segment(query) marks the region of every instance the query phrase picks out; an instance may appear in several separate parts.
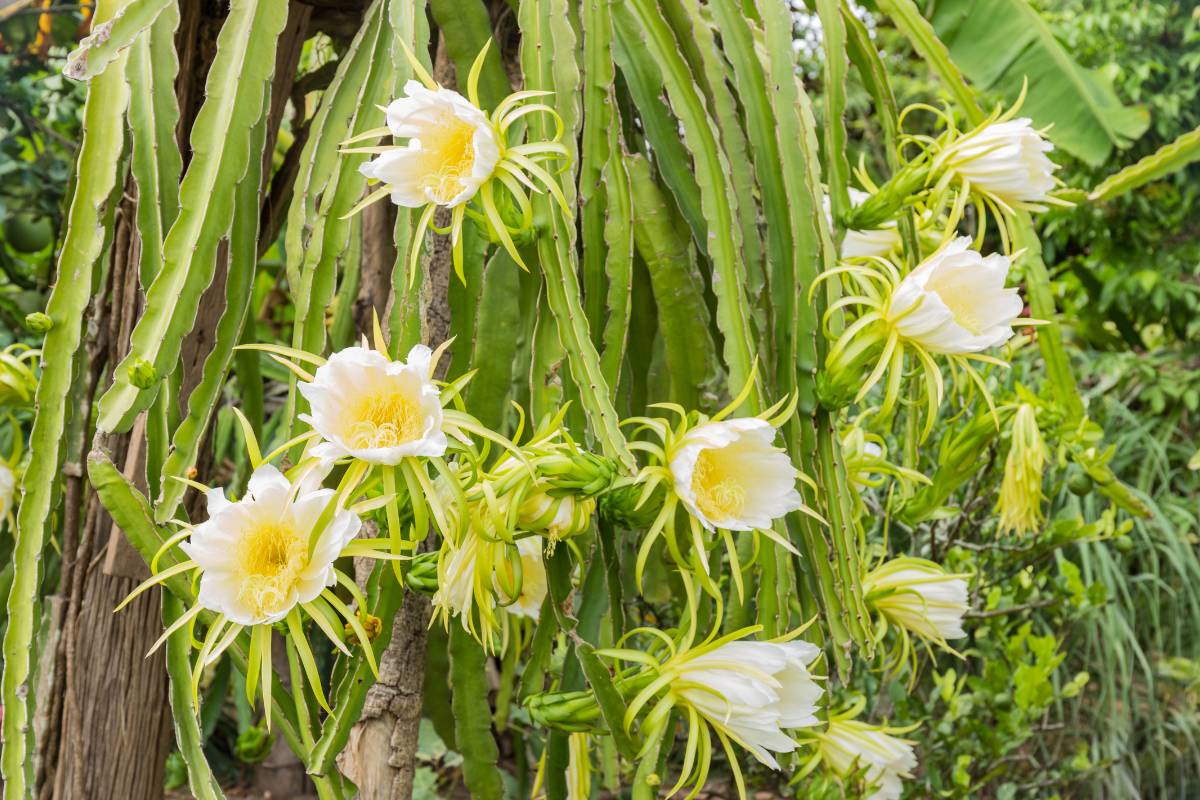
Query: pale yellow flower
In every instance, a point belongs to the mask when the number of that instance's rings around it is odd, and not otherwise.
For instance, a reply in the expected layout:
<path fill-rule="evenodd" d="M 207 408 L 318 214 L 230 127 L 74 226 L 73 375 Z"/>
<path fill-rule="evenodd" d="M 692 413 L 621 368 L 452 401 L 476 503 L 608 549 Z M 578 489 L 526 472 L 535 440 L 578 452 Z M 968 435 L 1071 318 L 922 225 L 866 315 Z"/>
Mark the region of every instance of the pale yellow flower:
<path fill-rule="evenodd" d="M 447 447 L 440 392 L 431 375 L 431 350 L 423 345 L 416 345 L 410 352 L 406 361 L 391 361 L 381 352 L 363 347 L 346 348 L 334 354 L 316 370 L 312 381 L 299 383 L 299 391 L 311 406 L 311 413 L 300 415 L 324 440 L 311 450 L 317 458 L 339 458 L 349 456 L 371 464 L 394 465 L 411 456 L 441 457 Z"/>

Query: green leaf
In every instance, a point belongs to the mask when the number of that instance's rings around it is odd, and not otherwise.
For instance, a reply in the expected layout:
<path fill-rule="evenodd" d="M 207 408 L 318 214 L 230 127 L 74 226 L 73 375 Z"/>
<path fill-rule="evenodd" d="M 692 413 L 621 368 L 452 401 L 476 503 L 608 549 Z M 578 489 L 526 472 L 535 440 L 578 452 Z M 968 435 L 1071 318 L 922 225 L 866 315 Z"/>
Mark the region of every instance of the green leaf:
<path fill-rule="evenodd" d="M 504 248 L 497 248 L 484 269 L 476 319 L 476 327 L 470 363 L 477 371 L 465 390 L 468 406 L 483 424 L 495 430 L 501 430 L 508 409 L 507 402 L 512 384 L 519 337 L 523 329 L 519 303 L 514 300 L 519 296 L 521 271 Z"/>
<path fill-rule="evenodd" d="M 601 661 L 590 644 L 583 642 L 576 644 L 576 655 L 596 699 L 614 742 L 622 756 L 632 761 L 636 758 L 637 748 L 624 729 L 625 702 L 614 684 L 609 670 Z"/>
<path fill-rule="evenodd" d="M 641 156 L 633 155 L 626 158 L 633 196 L 635 243 L 649 273 L 663 338 L 671 381 L 671 399 L 687 408 L 697 407 L 704 387 L 721 374 L 721 368 L 710 332 L 708 308 L 705 303 L 703 279 L 695 266 L 689 238 L 676 219 L 669 202 L 656 182 L 649 163 Z"/>
<path fill-rule="evenodd" d="M 649 0 L 625 0 L 613 8 L 625 52 L 645 52 L 659 64 L 672 109 L 679 119 L 684 144 L 694 159 L 694 169 L 706 226 L 706 239 L 714 267 L 713 290 L 717 297 L 717 324 L 724 337 L 724 357 L 729 369 L 730 394 L 737 394 L 750 380 L 756 355 L 749 303 L 745 293 L 746 274 L 741 259 L 741 239 L 729 160 L 720 145 L 718 127 L 708 112 L 704 98 L 671 30 L 657 5 Z M 765 406 L 760 382 L 748 401 L 747 408 L 752 414 Z"/>
<path fill-rule="evenodd" d="M 1200 160 L 1200 127 L 1185 134 L 1135 163 L 1108 177 L 1088 195 L 1088 199 L 1094 201 L 1107 201 L 1146 184 L 1166 177 L 1184 168 L 1194 162 Z"/>
<path fill-rule="evenodd" d="M 161 493 L 155 508 L 155 517 L 159 524 L 173 518 L 188 485 L 174 478 L 183 477 L 195 464 L 204 435 L 224 389 L 235 347 L 239 342 L 248 316 L 257 261 L 259 222 L 259 201 L 262 170 L 260 158 L 251 158 L 244 176 L 236 190 L 236 211 L 228 249 L 229 258 L 225 279 L 225 307 L 217 324 L 211 349 L 204 362 L 200 381 L 188 397 L 186 415 L 174 432 L 169 453 L 161 469 Z M 250 153 L 262 152 L 266 138 L 266 117 L 265 112 L 251 133 Z M 269 106 L 269 93 L 264 98 L 264 110 Z"/>
<path fill-rule="evenodd" d="M 192 703 L 191 688 L 191 633 L 186 625 L 169 637 L 166 643 L 166 662 L 169 679 L 169 694 L 177 746 L 187 768 L 189 789 L 197 800 L 223 800 L 224 796 L 204 754 L 204 733 L 201 728 Z M 161 594 L 164 627 L 170 627 L 185 611 L 184 603 L 171 592 L 164 590 Z"/>
<path fill-rule="evenodd" d="M 627 470 L 633 471 L 637 465 L 625 441 L 582 306 L 575 242 L 575 221 L 565 218 L 562 211 L 544 192 L 532 198 L 535 220 L 541 230 L 537 240 L 538 261 L 543 274 L 546 303 L 553 314 L 574 385 L 579 387 L 579 400 L 604 455 L 617 459 Z M 568 150 L 569 168 L 558 175 L 569 204 L 575 203 L 574 175 L 577 159 L 575 148 L 579 125 L 579 111 L 576 99 L 581 81 L 576 55 L 576 39 L 565 0 L 523 0 L 517 17 L 525 44 L 520 55 L 527 89 L 553 91 L 557 100 L 556 108 L 566 129 L 562 140 Z M 552 138 L 554 123 L 543 114 L 530 119 L 530 133 L 541 139 Z"/>
<path fill-rule="evenodd" d="M 265 109 L 263 100 L 275 68 L 276 43 L 287 18 L 285 0 L 235 0 L 218 37 L 217 52 L 207 78 L 205 102 L 198 113 L 191 134 L 193 156 L 180 187 L 180 210 L 163 243 L 164 263 L 146 293 L 145 311 L 132 333 L 129 353 L 113 371 L 113 384 L 100 400 L 97 427 L 109 432 L 127 430 L 137 413 L 151 405 L 162 380 L 177 369 L 182 341 L 195 322 L 201 296 L 213 277 L 219 241 L 226 236 L 232 223 L 236 186 L 245 173 L 250 156 L 250 133 Z M 130 367 L 147 360 L 160 381 L 143 391 L 131 382 Z"/>
<path fill-rule="evenodd" d="M 491 711 L 488 700 L 488 685 L 485 667 L 486 657 L 481 646 L 456 619 L 450 626 L 450 665 L 453 690 L 452 703 L 455 720 L 455 738 L 457 746 L 464 758 L 463 767 L 464 780 L 472 797 L 481 800 L 501 800 L 503 788 L 497 763 L 499 752 L 491 730 Z"/>
<path fill-rule="evenodd" d="M 87 80 L 102 73 L 143 31 L 150 27 L 164 10 L 175 5 L 175 0 L 132 0 L 109 21 L 94 25 L 91 34 L 80 42 L 79 46 L 69 54 L 63 72 L 69 78 L 77 80 Z M 171 86 L 169 79 L 165 84 Z"/>
<path fill-rule="evenodd" d="M 1111 81 L 1099 71 L 1084 69 L 1071 57 L 1036 10 L 1025 0 L 938 0 L 931 21 L 958 67 L 982 90 L 1001 92 L 1010 103 L 1016 100 L 1028 80 L 1028 90 L 1022 112 L 1030 116 L 1038 127 L 1053 125 L 1047 136 L 1065 151 L 1095 166 L 1105 162 L 1114 147 L 1124 148 L 1143 134 L 1149 123 L 1149 113 L 1142 107 L 1124 106 L 1112 88 Z"/>
<path fill-rule="evenodd" d="M 39 598 L 42 550 L 52 529 L 51 518 L 62 481 L 63 444 L 68 410 L 76 404 L 69 401 L 87 306 L 93 286 L 93 271 L 105 248 L 108 229 L 121 193 L 122 157 L 125 141 L 124 116 L 128 101 L 124 55 L 118 55 L 111 70 L 93 80 L 83 111 L 83 136 L 78 156 L 75 188 L 70 202 L 55 284 L 45 309 L 53 324 L 44 341 L 42 351 L 55 357 L 45 359 L 35 398 L 37 412 L 29 436 L 30 458 L 22 482 L 23 498 L 19 507 L 13 556 L 14 576 L 8 599 L 8 623 L 4 638 L 3 706 L 3 770 L 5 798 L 24 798 L 33 795 L 32 724 L 36 694 L 31 652 L 40 615 Z M 103 3 L 97 13 L 97 21 L 102 23 L 117 3 Z"/>

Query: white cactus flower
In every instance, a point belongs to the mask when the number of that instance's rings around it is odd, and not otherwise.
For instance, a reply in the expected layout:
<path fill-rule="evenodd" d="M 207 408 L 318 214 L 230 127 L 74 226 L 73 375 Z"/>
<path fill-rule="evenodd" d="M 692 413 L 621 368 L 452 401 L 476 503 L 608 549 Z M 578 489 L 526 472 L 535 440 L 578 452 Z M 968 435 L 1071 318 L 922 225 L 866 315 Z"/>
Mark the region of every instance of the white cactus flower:
<path fill-rule="evenodd" d="M 818 738 L 820 756 L 830 769 L 842 776 L 849 776 L 865 768 L 865 777 L 873 789 L 867 800 L 898 800 L 902 791 L 902 779 L 911 777 L 911 773 L 918 763 L 910 742 L 890 735 L 882 728 L 855 720 L 832 720 Z"/>
<path fill-rule="evenodd" d="M 948 170 L 968 182 L 971 188 L 1012 207 L 1043 211 L 1041 204 L 1052 200 L 1050 193 L 1057 185 L 1052 173 L 1059 167 L 1045 155 L 1054 149 L 1033 126 L 1029 117 L 994 122 L 961 137 L 951 143 L 936 158 L 933 168 Z"/>
<path fill-rule="evenodd" d="M 387 108 L 387 126 L 395 137 L 408 139 L 407 146 L 391 148 L 360 167 L 360 171 L 369 178 L 383 182 L 389 189 L 392 202 L 402 207 L 419 208 L 431 203 L 450 208 L 467 203 L 493 174 L 501 156 L 501 147 L 493 125 L 481 109 L 457 92 L 443 88 L 430 89 L 411 79 L 404 87 L 405 95 L 391 102 Z"/>
<path fill-rule="evenodd" d="M 732 641 L 693 657 L 684 656 L 670 668 L 674 676 L 670 689 L 679 701 L 696 710 L 716 729 L 723 732 L 753 754 L 759 762 L 775 770 L 780 768 L 772 753 L 787 753 L 795 750 L 798 744 L 784 730 L 817 725 L 817 702 L 823 691 L 806 669 L 821 652 L 815 645 L 800 641 L 781 643 L 745 641 Z"/>
<path fill-rule="evenodd" d="M 885 316 L 901 336 L 933 353 L 954 354 L 975 353 L 1000 345 L 1013 336 L 1013 327 L 1024 306 L 1016 288 L 1004 288 L 1012 259 L 1000 254 L 983 255 L 970 248 L 971 237 L 958 237 L 945 244 L 900 281 L 891 294 Z"/>
<path fill-rule="evenodd" d="M 358 532 L 362 521 L 350 510 L 337 509 L 309 555 L 309 540 L 317 521 L 336 493 L 331 489 L 319 488 L 323 470 L 313 470 L 299 483 L 293 484 L 273 465 L 265 464 L 253 471 L 245 498 L 230 503 L 220 488 L 207 491 L 208 520 L 196 526 L 181 547 L 201 570 L 198 604 L 226 616 L 229 621 L 241 625 L 269 624 L 283 620 L 295 606 L 314 600 L 327 587 L 336 584 L 334 561 Z"/>
<path fill-rule="evenodd" d="M 346 348 L 334 354 L 316 370 L 313 381 L 300 383 L 299 390 L 311 406 L 311 413 L 299 415 L 325 440 L 311 450 L 317 458 L 338 458 L 349 456 L 371 464 L 394 465 L 411 456 L 438 457 L 447 449 L 440 393 L 431 376 L 431 351 L 423 345 L 417 345 L 410 351 L 406 362 L 390 361 L 380 352 L 361 347 Z"/>
<path fill-rule="evenodd" d="M 772 521 L 802 507 L 803 501 L 795 486 L 798 473 L 785 452 L 773 444 L 777 430 L 765 420 L 751 417 L 705 422 L 686 432 L 672 449 L 669 461 L 675 492 L 686 508 L 707 530 L 722 529 L 736 531 L 764 530 L 770 527 Z"/>
<path fill-rule="evenodd" d="M 938 564 L 918 558 L 902 557 L 885 563 L 863 578 L 862 587 L 868 603 L 889 621 L 923 638 L 939 642 L 966 637 L 962 620 L 968 608 L 968 585 L 960 576 L 948 574 Z"/>

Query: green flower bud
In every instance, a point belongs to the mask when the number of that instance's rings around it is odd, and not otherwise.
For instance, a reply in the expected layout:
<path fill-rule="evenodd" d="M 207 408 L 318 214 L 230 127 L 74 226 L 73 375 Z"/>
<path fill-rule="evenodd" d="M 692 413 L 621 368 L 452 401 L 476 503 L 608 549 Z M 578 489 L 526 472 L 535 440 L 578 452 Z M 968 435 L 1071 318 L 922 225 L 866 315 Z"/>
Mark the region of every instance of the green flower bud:
<path fill-rule="evenodd" d="M 263 728 L 256 726 L 252 726 L 239 734 L 235 743 L 234 753 L 237 758 L 244 763 L 252 765 L 262 763 L 269 754 L 274 742 L 275 736 Z"/>
<path fill-rule="evenodd" d="M 896 219 L 902 208 L 913 200 L 914 196 L 924 188 L 928 173 L 928 165 L 924 163 L 910 163 L 904 167 L 861 204 L 849 210 L 844 216 L 843 221 L 847 229 L 862 231 L 879 228 L 886 223 Z"/>
<path fill-rule="evenodd" d="M 27 329 L 34 333 L 46 333 L 50 331 L 53 325 L 52 319 L 46 314 L 42 312 L 33 312 L 25 316 L 25 324 Z"/>
<path fill-rule="evenodd" d="M 132 385 L 140 389 L 148 389 L 154 386 L 158 379 L 157 372 L 153 364 L 143 358 L 134 358 L 132 363 L 127 367 L 129 380 Z"/>
<path fill-rule="evenodd" d="M 558 454 L 536 459 L 538 474 L 547 479 L 551 487 L 587 496 L 593 496 L 609 488 L 617 473 L 617 465 L 613 460 L 587 452 L 580 451 L 572 454 Z"/>
<path fill-rule="evenodd" d="M 418 554 L 409 564 L 408 568 L 404 572 L 404 582 L 409 589 L 420 594 L 431 596 L 437 592 L 438 586 L 438 577 L 437 572 L 438 552 Z"/>
<path fill-rule="evenodd" d="M 591 691 L 574 691 L 572 692 L 550 692 L 534 695 L 527 699 L 525 704 L 530 716 L 536 723 L 568 732 L 595 732 L 603 729 L 596 724 L 600 717 L 599 705 Z"/>
<path fill-rule="evenodd" d="M 627 529 L 644 529 L 650 526 L 661 510 L 665 499 L 666 489 L 660 485 L 639 507 L 637 504 L 642 492 L 642 486 L 638 484 L 629 484 L 609 491 L 599 497 L 599 509 L 601 516 L 613 524 Z"/>

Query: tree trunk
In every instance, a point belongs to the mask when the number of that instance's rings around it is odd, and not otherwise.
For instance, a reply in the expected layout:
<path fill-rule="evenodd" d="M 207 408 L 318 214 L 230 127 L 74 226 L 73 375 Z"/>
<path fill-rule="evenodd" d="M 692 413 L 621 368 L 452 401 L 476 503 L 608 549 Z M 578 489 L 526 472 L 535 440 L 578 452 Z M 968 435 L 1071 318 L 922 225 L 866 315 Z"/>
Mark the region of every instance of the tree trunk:
<path fill-rule="evenodd" d="M 165 760 L 171 745 L 171 726 L 163 652 L 145 656 L 162 631 L 159 589 L 146 592 L 115 616 L 112 610 L 150 573 L 87 487 L 82 470 L 88 442 L 65 465 L 63 562 L 59 596 L 53 604 L 61 617 L 52 668 L 44 685 L 49 702 L 43 720 L 39 797 L 57 800 L 157 800 L 162 797 Z M 81 379 L 81 414 L 89 421 L 95 392 L 108 383 L 102 379 L 128 351 L 129 336 L 141 310 L 142 290 L 138 282 L 139 244 L 135 221 L 136 193 L 131 180 L 118 213 L 107 281 L 91 304 L 86 373 Z M 181 116 L 179 139 L 186 159 L 187 133 L 204 98 L 204 85 L 225 11 L 222 3 L 184 3 L 177 39 L 180 67 L 177 85 Z M 180 368 L 183 401 L 199 379 L 223 306 L 227 250 L 221 247 L 214 281 L 204 295 L 195 327 L 183 345 Z M 279 45 L 266 159 L 268 164 L 311 16 L 311 7 L 294 4 Z M 94 443 L 111 453 L 115 463 L 123 464 L 126 476 L 145 489 L 144 419 L 128 434 L 106 437 Z"/>

